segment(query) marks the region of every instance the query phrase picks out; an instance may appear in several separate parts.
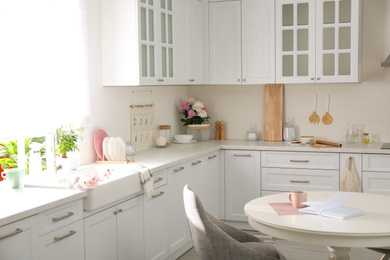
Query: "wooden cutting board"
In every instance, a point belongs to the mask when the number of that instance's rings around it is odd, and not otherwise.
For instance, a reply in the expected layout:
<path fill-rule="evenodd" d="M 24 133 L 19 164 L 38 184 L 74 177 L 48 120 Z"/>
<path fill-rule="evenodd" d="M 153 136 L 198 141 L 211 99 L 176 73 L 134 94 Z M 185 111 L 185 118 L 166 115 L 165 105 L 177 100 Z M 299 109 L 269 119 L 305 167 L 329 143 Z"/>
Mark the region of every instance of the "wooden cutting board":
<path fill-rule="evenodd" d="M 264 134 L 263 139 L 266 141 L 282 141 L 283 119 L 283 95 L 284 93 L 283 88 L 283 84 L 266 84 L 264 88 Z"/>

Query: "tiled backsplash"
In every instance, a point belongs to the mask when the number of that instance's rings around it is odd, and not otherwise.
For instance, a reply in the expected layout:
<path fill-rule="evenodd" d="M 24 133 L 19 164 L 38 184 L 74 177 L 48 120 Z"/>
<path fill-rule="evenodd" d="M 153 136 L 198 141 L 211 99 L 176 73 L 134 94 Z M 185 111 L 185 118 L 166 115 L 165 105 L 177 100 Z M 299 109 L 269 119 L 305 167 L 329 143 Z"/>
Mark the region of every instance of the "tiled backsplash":
<path fill-rule="evenodd" d="M 285 85 L 285 107 L 284 112 L 285 120 L 292 120 L 297 127 L 298 132 L 302 135 L 314 135 L 325 140 L 344 141 L 347 129 L 347 123 L 355 123 L 362 127 L 365 132 L 369 132 L 374 142 L 390 142 L 390 68 L 381 67 L 380 63 L 390 54 L 390 0 L 371 0 L 362 2 L 363 7 L 362 24 L 362 48 L 361 83 L 355 84 L 307 84 Z M 188 96 L 201 99 L 207 105 L 213 124 L 217 120 L 226 120 L 226 139 L 245 139 L 246 131 L 255 123 L 262 136 L 263 130 L 263 114 L 264 86 L 246 86 L 188 86 Z M 330 114 L 333 118 L 333 123 L 325 126 L 322 122 L 314 125 L 309 122 L 309 118 L 313 111 L 313 93 L 317 93 L 317 114 L 322 118 L 326 111 L 325 97 L 328 92 L 330 96 Z"/>

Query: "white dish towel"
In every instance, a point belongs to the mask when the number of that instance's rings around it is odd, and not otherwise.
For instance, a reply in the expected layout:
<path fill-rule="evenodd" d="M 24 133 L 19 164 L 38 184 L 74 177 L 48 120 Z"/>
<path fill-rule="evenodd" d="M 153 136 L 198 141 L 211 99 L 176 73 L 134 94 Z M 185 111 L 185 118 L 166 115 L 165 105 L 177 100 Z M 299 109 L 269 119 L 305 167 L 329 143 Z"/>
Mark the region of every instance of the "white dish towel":
<path fill-rule="evenodd" d="M 141 184 L 144 190 L 145 195 L 148 196 L 153 192 L 153 188 L 154 178 L 149 169 L 142 165 L 135 170 L 137 172 L 138 172 Z"/>

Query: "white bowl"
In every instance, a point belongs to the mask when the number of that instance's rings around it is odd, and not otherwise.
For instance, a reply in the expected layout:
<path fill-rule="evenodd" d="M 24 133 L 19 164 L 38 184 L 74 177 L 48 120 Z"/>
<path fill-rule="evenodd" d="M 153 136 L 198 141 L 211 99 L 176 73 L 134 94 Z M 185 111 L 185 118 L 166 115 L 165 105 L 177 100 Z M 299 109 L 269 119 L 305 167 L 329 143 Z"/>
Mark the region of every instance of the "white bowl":
<path fill-rule="evenodd" d="M 192 141 L 193 137 L 193 135 L 175 135 L 174 137 L 177 142 L 182 143 L 188 143 Z"/>
<path fill-rule="evenodd" d="M 315 137 L 313 136 L 300 136 L 300 141 L 304 144 L 309 144 L 312 139 L 315 141 Z"/>

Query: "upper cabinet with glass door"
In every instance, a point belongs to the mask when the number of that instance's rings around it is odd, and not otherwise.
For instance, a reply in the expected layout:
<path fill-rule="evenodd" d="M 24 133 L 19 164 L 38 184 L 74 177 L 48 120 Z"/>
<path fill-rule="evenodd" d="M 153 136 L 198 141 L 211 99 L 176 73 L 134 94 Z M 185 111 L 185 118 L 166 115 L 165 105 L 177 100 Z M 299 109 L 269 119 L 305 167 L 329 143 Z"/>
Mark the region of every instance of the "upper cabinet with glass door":
<path fill-rule="evenodd" d="M 316 68 L 316 77 L 317 82 L 359 82 L 359 76 L 359 12 L 360 0 L 321 0 L 317 2 L 317 40 L 316 57 L 317 61 Z"/>
<path fill-rule="evenodd" d="M 173 0 L 101 0 L 101 29 L 103 86 L 157 85 L 173 83 L 174 79 L 173 63 L 174 55 L 173 32 Z"/>
<path fill-rule="evenodd" d="M 276 9 L 276 81 L 282 83 L 316 83 L 343 82 L 355 82 L 359 81 L 359 45 L 359 0 L 319 0 L 315 1 L 283 0 L 277 0 Z"/>

